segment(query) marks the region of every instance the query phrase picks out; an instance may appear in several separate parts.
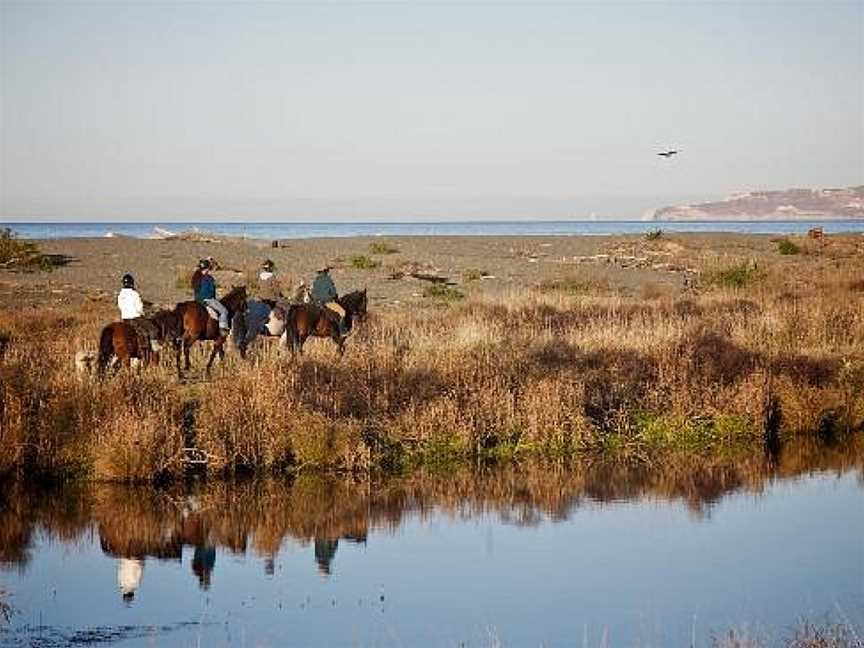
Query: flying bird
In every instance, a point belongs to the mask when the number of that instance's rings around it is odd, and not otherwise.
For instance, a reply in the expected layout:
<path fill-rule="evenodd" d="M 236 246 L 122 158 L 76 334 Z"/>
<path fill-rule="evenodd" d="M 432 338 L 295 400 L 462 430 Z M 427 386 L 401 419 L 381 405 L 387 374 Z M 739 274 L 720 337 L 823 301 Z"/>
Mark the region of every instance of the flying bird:
<path fill-rule="evenodd" d="M 669 150 L 657 153 L 657 155 L 662 156 L 668 159 L 677 154 L 678 154 L 678 150 Z"/>

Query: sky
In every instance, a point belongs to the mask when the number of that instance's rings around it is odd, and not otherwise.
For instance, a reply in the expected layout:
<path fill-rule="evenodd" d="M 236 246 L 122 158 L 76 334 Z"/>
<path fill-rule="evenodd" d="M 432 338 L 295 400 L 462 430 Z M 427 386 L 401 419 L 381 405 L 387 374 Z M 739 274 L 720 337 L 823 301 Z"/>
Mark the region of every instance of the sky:
<path fill-rule="evenodd" d="M 122 2 L 0 2 L 0 220 L 243 221 L 636 218 L 652 208 L 721 198 L 743 190 L 864 185 L 864 2 L 491 2 Z M 669 161 L 655 154 L 669 147 L 682 151 Z"/>

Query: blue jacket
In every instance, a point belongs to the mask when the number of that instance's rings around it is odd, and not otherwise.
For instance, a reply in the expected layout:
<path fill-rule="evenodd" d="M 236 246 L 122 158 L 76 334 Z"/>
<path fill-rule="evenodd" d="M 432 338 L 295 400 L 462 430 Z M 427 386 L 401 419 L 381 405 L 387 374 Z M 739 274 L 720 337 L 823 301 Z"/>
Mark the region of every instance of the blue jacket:
<path fill-rule="evenodd" d="M 205 300 L 212 299 L 216 299 L 216 284 L 214 278 L 210 275 L 203 275 L 201 279 L 198 287 L 194 294 L 195 301 L 202 304 Z"/>
<path fill-rule="evenodd" d="M 316 303 L 323 304 L 336 300 L 338 296 L 334 282 L 328 273 L 319 273 L 314 280 L 311 290 L 311 297 Z"/>

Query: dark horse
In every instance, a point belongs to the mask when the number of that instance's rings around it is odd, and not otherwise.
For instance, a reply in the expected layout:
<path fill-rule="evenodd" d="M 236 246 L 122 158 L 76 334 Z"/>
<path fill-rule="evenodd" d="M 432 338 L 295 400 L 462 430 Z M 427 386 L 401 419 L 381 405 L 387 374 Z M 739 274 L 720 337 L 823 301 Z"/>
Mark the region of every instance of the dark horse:
<path fill-rule="evenodd" d="M 347 336 L 340 335 L 337 315 L 325 307 L 312 303 L 295 304 L 289 308 L 286 319 L 285 335 L 291 346 L 292 353 L 302 353 L 302 347 L 309 336 L 331 338 L 337 345 L 340 355 L 344 353 L 344 344 Z M 355 291 L 335 300 L 345 311 L 345 326 L 348 333 L 352 330 L 355 321 L 362 321 L 367 315 L 367 290 Z"/>
<path fill-rule="evenodd" d="M 182 376 L 180 366 L 180 353 L 181 347 L 184 355 L 186 372 L 190 369 L 189 348 L 198 340 L 209 340 L 214 342 L 206 367 L 208 374 L 217 353 L 219 354 L 220 360 L 224 359 L 224 346 L 227 336 L 222 334 L 219 328 L 217 320 L 211 317 L 205 306 L 194 301 L 178 303 L 174 311 L 179 321 L 179 343 L 176 347 L 176 365 L 178 376 Z M 235 287 L 219 301 L 228 309 L 229 323 L 237 313 L 241 313 L 246 309 L 247 299 L 245 286 Z M 240 346 L 241 356 L 245 356 L 245 349 Z"/>
<path fill-rule="evenodd" d="M 135 327 L 128 322 L 120 321 L 106 325 L 100 335 L 99 350 L 97 369 L 100 374 L 104 373 L 113 357 L 116 357 L 121 365 L 130 366 L 132 358 L 140 360 L 146 366 L 154 361 L 158 364 L 160 357 L 158 352 L 153 350 L 150 344 L 151 340 L 139 334 Z M 155 328 L 156 336 L 153 341 L 160 343 L 171 342 L 176 348 L 179 335 L 179 322 L 176 315 L 173 311 L 161 310 L 148 319 Z"/>

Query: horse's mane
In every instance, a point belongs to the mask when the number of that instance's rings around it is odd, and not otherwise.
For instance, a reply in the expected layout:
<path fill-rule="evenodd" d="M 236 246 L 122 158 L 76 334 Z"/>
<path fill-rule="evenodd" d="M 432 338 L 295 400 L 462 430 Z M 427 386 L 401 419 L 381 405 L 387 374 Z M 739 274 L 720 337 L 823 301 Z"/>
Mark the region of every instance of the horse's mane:
<path fill-rule="evenodd" d="M 178 314 L 176 307 L 175 310 L 170 310 L 164 309 L 157 312 L 149 318 L 154 325 L 159 329 L 160 333 L 163 338 L 177 338 L 183 333 L 180 331 L 181 325 L 181 319 Z"/>
<path fill-rule="evenodd" d="M 351 310 L 358 310 L 361 300 L 365 300 L 366 290 L 356 290 L 344 295 L 336 300 L 338 304 Z"/>
<path fill-rule="evenodd" d="M 242 303 L 245 303 L 246 297 L 246 286 L 234 286 L 223 298 L 219 300 L 225 307 L 232 311 L 236 311 L 241 309 Z"/>

